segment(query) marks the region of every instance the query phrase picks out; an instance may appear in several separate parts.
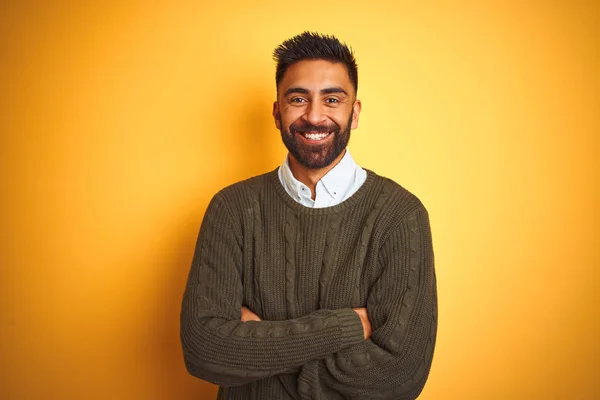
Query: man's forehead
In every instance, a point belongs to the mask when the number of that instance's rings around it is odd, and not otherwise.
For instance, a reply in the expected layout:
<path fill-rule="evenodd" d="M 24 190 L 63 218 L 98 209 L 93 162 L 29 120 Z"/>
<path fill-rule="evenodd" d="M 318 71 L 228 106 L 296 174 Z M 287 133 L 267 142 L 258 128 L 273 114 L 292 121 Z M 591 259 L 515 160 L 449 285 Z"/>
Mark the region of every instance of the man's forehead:
<path fill-rule="evenodd" d="M 303 60 L 289 66 L 282 79 L 279 89 L 284 91 L 290 87 L 302 87 L 308 90 L 320 90 L 326 87 L 336 86 L 347 88 L 349 93 L 352 86 L 346 67 L 341 63 L 335 63 L 325 60 Z"/>

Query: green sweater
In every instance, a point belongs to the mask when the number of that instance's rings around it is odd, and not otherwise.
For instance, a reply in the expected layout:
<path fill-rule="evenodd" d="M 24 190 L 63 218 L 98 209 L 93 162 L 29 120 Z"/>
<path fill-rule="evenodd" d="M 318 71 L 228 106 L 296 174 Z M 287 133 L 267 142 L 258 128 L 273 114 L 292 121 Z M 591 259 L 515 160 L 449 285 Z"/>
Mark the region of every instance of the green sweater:
<path fill-rule="evenodd" d="M 415 399 L 426 382 L 432 360 L 437 326 L 436 286 L 431 236 L 427 212 L 419 200 L 399 185 L 370 171 L 365 182 L 352 197 L 335 206 L 315 209 L 299 205 L 287 194 L 279 181 L 276 170 L 225 188 L 214 196 L 204 216 L 184 296 L 181 317 L 181 338 L 186 366 L 190 374 L 222 386 L 218 394 L 225 399 Z M 351 308 L 366 307 L 373 330 L 372 336 L 365 341 L 360 318 Z M 241 322 L 241 306 L 246 306 L 258 315 L 263 321 Z"/>

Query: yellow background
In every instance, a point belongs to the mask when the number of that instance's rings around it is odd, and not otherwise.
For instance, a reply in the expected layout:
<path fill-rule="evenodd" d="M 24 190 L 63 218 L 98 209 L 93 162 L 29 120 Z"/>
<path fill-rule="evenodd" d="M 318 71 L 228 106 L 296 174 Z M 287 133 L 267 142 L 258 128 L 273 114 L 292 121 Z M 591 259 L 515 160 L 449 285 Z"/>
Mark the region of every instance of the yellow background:
<path fill-rule="evenodd" d="M 0 399 L 214 399 L 216 388 L 186 374 L 179 344 L 179 307 L 199 226 L 210 197 L 225 185 L 275 168 L 286 155 L 269 113 L 275 96 L 273 48 L 283 40 L 306 29 L 335 34 L 354 48 L 359 64 L 359 96 L 364 104 L 359 128 L 353 133 L 350 149 L 359 164 L 394 179 L 419 196 L 430 211 L 436 257 L 439 297 L 439 332 L 433 367 L 421 399 L 600 399 L 600 211 L 600 7 L 596 1 L 481 2 L 471 1 L 237 2 L 123 2 L 105 3 L 4 1 L 0 7 L 0 267 Z"/>

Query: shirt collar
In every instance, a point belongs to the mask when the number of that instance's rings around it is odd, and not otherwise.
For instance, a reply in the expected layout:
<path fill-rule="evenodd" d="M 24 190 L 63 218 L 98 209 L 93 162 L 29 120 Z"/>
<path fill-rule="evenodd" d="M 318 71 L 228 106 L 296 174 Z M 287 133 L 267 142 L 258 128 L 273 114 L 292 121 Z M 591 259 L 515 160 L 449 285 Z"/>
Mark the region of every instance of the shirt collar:
<path fill-rule="evenodd" d="M 283 164 L 280 169 L 281 173 L 281 177 L 285 184 L 286 189 L 288 189 L 288 193 L 296 199 L 301 198 L 303 193 L 301 189 L 304 185 L 294 177 L 289 165 L 288 156 L 287 154 Z M 307 197 L 310 198 L 310 196 Z"/>
<path fill-rule="evenodd" d="M 353 185 L 355 172 L 358 167 L 347 149 L 343 157 L 338 164 L 323 177 L 320 181 L 331 197 L 336 198 L 343 195 L 352 184 Z"/>

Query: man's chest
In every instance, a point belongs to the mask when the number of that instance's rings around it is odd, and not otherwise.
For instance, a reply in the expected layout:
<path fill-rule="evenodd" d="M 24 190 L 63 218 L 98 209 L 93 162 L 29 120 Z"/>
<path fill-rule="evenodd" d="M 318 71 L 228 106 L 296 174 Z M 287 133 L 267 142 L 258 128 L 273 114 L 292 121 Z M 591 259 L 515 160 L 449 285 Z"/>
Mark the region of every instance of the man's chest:
<path fill-rule="evenodd" d="M 259 224 L 255 219 L 253 229 L 246 229 L 243 250 L 243 269 L 244 302 L 262 318 L 270 320 L 282 320 L 299 317 L 320 309 L 333 309 L 364 306 L 369 288 L 378 274 L 377 252 L 378 244 L 377 236 L 373 235 L 372 228 L 350 216 L 337 215 L 306 218 L 291 213 L 278 220 L 267 218 Z"/>

